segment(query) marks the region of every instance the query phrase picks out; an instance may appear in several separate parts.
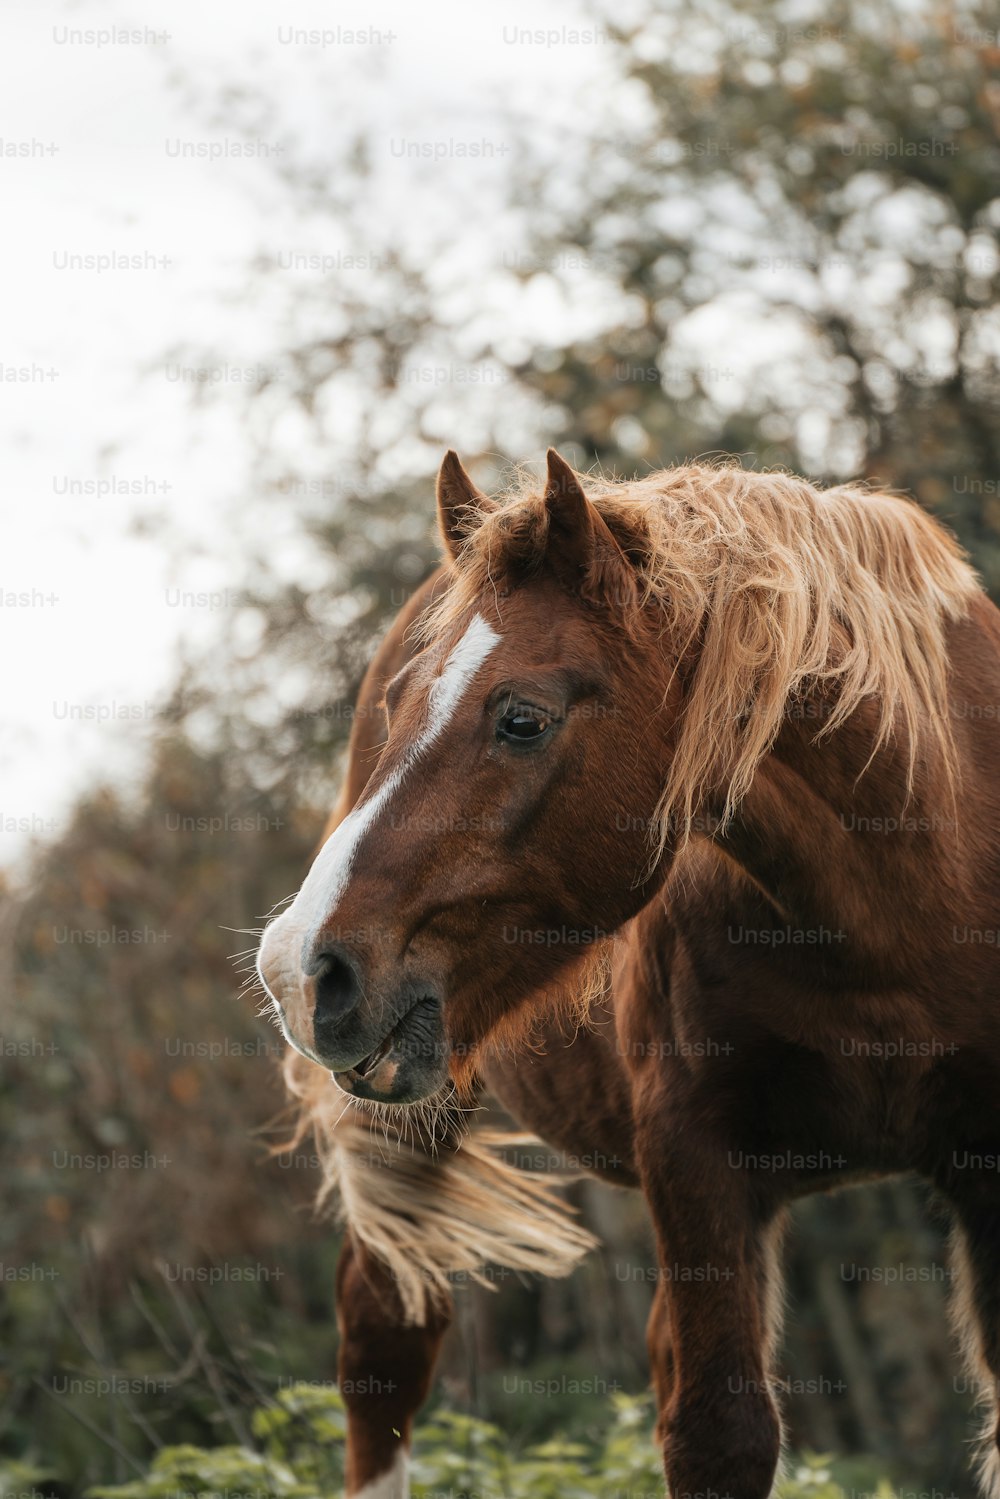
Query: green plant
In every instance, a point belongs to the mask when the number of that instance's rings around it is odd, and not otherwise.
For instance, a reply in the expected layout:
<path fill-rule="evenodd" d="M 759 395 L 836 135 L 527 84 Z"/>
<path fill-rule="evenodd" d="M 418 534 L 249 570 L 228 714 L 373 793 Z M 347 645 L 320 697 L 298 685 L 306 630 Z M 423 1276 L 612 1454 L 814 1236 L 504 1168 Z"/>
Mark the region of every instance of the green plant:
<path fill-rule="evenodd" d="M 41 1499 L 55 1476 L 51 1469 L 11 1459 L 0 1459 L 0 1491 L 7 1499 L 16 1495 L 18 1499 Z"/>
<path fill-rule="evenodd" d="M 619 1395 L 613 1398 L 611 1420 L 603 1431 L 578 1442 L 559 1436 L 519 1451 L 498 1426 L 455 1411 L 438 1410 L 418 1429 L 412 1473 L 413 1499 L 645 1499 L 656 1499 L 663 1491 L 662 1469 L 652 1437 L 648 1399 Z M 256 1411 L 251 1428 L 259 1450 L 232 1445 L 209 1450 L 188 1446 L 165 1448 L 157 1455 L 147 1476 L 124 1485 L 90 1488 L 87 1499 L 250 1499 L 310 1499 L 340 1493 L 346 1417 L 341 1397 L 334 1388 L 296 1385 L 280 1391 L 274 1402 Z M 808 1455 L 796 1460 L 779 1490 L 780 1499 L 847 1499 L 829 1458 Z M 893 1486 L 872 1476 L 871 1499 L 895 1499 Z"/>

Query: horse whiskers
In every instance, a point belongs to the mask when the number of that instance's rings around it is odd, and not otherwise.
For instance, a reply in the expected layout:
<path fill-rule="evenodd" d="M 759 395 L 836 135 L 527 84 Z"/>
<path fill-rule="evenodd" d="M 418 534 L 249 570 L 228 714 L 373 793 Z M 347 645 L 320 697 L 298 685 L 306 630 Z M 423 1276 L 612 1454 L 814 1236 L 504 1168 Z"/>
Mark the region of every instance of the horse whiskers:
<path fill-rule="evenodd" d="M 455 1122 L 453 1115 L 466 1111 L 454 1102 L 456 1095 L 454 1084 L 450 1082 L 436 1094 L 411 1104 L 393 1104 L 349 1096 L 333 1127 L 342 1119 L 347 1108 L 353 1104 L 371 1119 L 375 1126 L 381 1127 L 387 1148 L 390 1144 L 389 1135 L 391 1129 L 397 1143 L 408 1144 L 414 1151 L 426 1151 L 433 1157 L 437 1156 L 439 1147 L 448 1137 Z"/>
<path fill-rule="evenodd" d="M 258 1018 L 268 1020 L 277 1030 L 282 1031 L 280 1019 L 274 1007 L 273 1001 L 268 998 L 261 1002 L 260 1006 L 255 1013 Z"/>
<path fill-rule="evenodd" d="M 297 889 L 289 895 L 276 901 L 267 913 L 261 918 L 265 923 L 271 920 L 274 916 L 281 908 L 286 906 L 294 900 L 298 892 Z M 247 930 L 248 934 L 254 934 L 248 929 L 240 929 Z M 263 928 L 259 931 L 258 935 L 262 933 Z"/>

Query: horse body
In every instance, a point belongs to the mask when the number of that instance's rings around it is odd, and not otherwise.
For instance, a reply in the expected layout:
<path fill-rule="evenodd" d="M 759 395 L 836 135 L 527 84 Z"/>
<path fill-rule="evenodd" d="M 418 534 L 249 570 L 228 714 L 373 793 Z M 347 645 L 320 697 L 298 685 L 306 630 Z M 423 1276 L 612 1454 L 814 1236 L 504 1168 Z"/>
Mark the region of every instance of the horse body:
<path fill-rule="evenodd" d="M 337 822 L 392 792 L 405 835 L 406 899 L 363 961 L 379 1021 L 370 1020 L 342 933 L 401 893 L 401 851 L 363 828 L 364 856 L 336 885 L 337 926 L 292 917 L 262 948 L 261 973 L 303 1036 L 324 1004 L 338 1022 L 295 1045 L 313 1057 L 326 1036 L 339 1083 L 361 1107 L 437 1085 L 440 1049 L 466 1102 L 482 1077 L 514 1116 L 550 1142 L 646 1194 L 663 1265 L 650 1324 L 650 1352 L 669 1491 L 767 1499 L 777 1467 L 781 1434 L 771 1377 L 780 1297 L 775 1264 L 786 1204 L 809 1192 L 900 1172 L 919 1172 L 951 1203 L 966 1270 L 965 1327 L 969 1351 L 991 1384 L 1000 1378 L 1000 1175 L 968 1163 L 1000 1159 L 1000 1019 L 998 1001 L 1000 620 L 941 536 L 916 512 L 833 516 L 791 489 L 770 541 L 776 563 L 755 550 L 727 601 L 716 571 L 699 597 L 702 617 L 649 628 L 635 590 L 633 513 L 594 512 L 560 460 L 551 466 L 541 544 L 531 503 L 498 517 L 455 467 L 442 470 L 442 524 L 454 562 L 425 585 L 386 640 L 365 680 Z M 398 1388 L 391 1408 L 349 1398 L 353 1492 L 405 1493 L 390 1426 L 403 1435 L 427 1385 L 448 1314 L 443 1297 L 428 1297 L 421 1324 L 358 1212 L 341 1264 L 342 1376 L 351 1387 L 383 1348 Z M 500 714 L 497 742 L 555 719 L 562 746 L 527 760 L 491 748 L 474 758 L 458 804 L 450 745 L 424 751 L 436 689 L 460 707 L 489 671 L 524 708 Z M 480 609 L 483 587 L 464 549 L 469 510 L 487 530 L 496 625 L 463 677 L 463 635 L 427 674 L 427 639 L 415 631 L 428 606 L 442 636 L 463 581 Z M 610 595 L 638 621 L 624 648 L 599 617 Z M 570 823 L 580 834 L 554 862 L 531 834 Z M 447 1158 L 461 1138 L 448 1111 L 422 1125 Z M 795 599 L 792 581 L 822 544 L 851 580 L 832 579 L 827 555 Z M 744 494 L 718 502 L 701 546 L 717 545 Z M 506 810 L 497 826 L 470 831 L 469 808 L 482 815 L 488 785 Z M 296 1058 L 290 1069 L 319 1117 L 318 1069 Z M 689 714 L 701 702 L 720 744 L 698 745 Z M 991 1400 L 985 1472 L 997 1484 L 996 1400 Z M 777 652 L 789 636 L 813 668 L 796 676 Z M 392 752 L 399 718 L 425 767 Z M 712 654 L 727 687 L 721 711 L 705 683 Z M 386 725 L 378 705 L 390 681 L 388 768 L 377 758 Z M 665 813 L 663 785 L 676 765 L 690 768 Z M 507 643 L 515 636 L 531 664 L 514 680 Z M 816 535 L 788 562 L 795 539 L 788 514 Z M 571 1001 L 582 982 L 591 996 L 588 1024 Z M 725 620 L 728 640 L 713 636 L 707 597 Z M 825 616 L 813 597 L 824 587 L 842 589 Z M 368 1058 L 362 1049 L 393 1020 L 393 1034 Z M 437 819 L 411 836 L 422 798 Z M 724 653 L 735 632 L 742 655 L 738 671 Z M 552 1267 L 564 1271 L 575 1247 L 568 1238 Z M 528 566 L 505 576 L 497 550 Z M 614 649 L 614 693 L 600 663 Z M 504 942 L 483 912 L 502 910 Z M 528 848 L 515 880 L 503 867 Z M 838 527 L 858 526 L 842 553 Z M 679 560 L 676 590 L 692 586 Z M 415 710 L 430 688 L 430 719 Z M 675 1278 L 676 1264 L 703 1272 Z"/>

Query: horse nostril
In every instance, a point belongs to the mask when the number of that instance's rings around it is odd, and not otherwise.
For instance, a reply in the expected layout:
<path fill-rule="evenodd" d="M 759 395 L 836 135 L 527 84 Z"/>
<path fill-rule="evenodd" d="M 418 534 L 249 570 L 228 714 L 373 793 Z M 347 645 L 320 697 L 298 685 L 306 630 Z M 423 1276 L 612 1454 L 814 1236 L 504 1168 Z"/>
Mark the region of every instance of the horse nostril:
<path fill-rule="evenodd" d="M 322 1042 L 324 1032 L 332 1032 L 357 1005 L 361 997 L 361 985 L 352 961 L 338 947 L 328 947 L 317 953 L 310 967 L 314 979 L 315 997 L 313 1024 L 317 1042 Z"/>

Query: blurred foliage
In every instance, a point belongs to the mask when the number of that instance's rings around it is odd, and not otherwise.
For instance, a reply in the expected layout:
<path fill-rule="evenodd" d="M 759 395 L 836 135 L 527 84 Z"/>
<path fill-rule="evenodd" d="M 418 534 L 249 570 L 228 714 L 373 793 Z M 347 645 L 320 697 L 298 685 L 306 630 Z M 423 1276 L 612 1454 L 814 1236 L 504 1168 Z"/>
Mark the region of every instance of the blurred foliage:
<path fill-rule="evenodd" d="M 578 209 L 540 215 L 541 234 L 524 273 L 566 281 L 566 264 L 595 266 L 624 295 L 620 320 L 594 337 L 535 352 L 516 373 L 546 401 L 550 436 L 614 471 L 683 460 L 701 452 L 741 453 L 752 465 L 785 466 L 826 480 L 857 475 L 909 491 L 955 527 L 995 593 L 1000 592 L 1000 192 L 1000 58 L 994 14 L 953 4 L 903 7 L 881 0 L 840 0 L 823 7 L 735 5 L 716 2 L 697 10 L 676 3 L 645 12 L 640 23 L 616 33 L 640 128 L 594 143 L 571 193 L 561 184 L 560 201 L 575 199 Z M 524 197 L 545 204 L 549 182 L 534 172 Z"/>
<path fill-rule="evenodd" d="M 649 1496 L 659 1492 L 663 1476 L 653 1443 L 648 1400 L 619 1396 L 613 1401 L 613 1417 L 600 1434 L 578 1442 L 556 1434 L 544 1443 L 514 1451 L 505 1433 L 495 1425 L 454 1411 L 440 1410 L 417 1430 L 411 1480 L 414 1499 L 434 1499 L 446 1493 L 459 1499 L 606 1499 L 607 1494 Z M 230 1446 L 207 1451 L 188 1446 L 162 1449 L 146 1477 L 123 1485 L 94 1487 L 88 1499 L 177 1499 L 177 1495 L 252 1493 L 259 1499 L 310 1499 L 337 1491 L 342 1480 L 341 1456 L 345 1414 L 339 1392 L 302 1386 L 282 1392 L 278 1403 L 256 1412 L 253 1423 L 259 1449 Z M 802 1458 L 790 1464 L 790 1477 L 778 1487 L 777 1499 L 848 1499 L 829 1458 Z M 873 1499 L 895 1499 L 895 1488 L 872 1467 L 855 1467 L 843 1481 L 867 1486 L 849 1493 L 866 1492 Z"/>
<path fill-rule="evenodd" d="M 248 1462 L 250 1422 L 277 1383 L 332 1375 L 336 1353 L 331 1298 L 335 1240 L 307 1211 L 316 1173 L 307 1149 L 282 1164 L 266 1151 L 281 1136 L 277 1033 L 236 998 L 231 953 L 250 947 L 266 913 L 299 884 L 336 787 L 358 682 L 375 640 L 434 560 L 432 472 L 445 446 L 458 446 L 485 488 L 504 479 L 499 453 L 528 455 L 555 441 L 580 465 L 624 474 L 715 451 L 832 480 L 855 473 L 908 490 L 954 526 L 1000 597 L 999 87 L 995 19 L 960 8 L 840 0 L 823 10 L 708 1 L 608 20 L 618 86 L 580 114 L 579 135 L 551 146 L 523 127 L 502 243 L 507 302 L 522 317 L 542 294 L 562 307 L 565 337 L 545 341 L 479 308 L 480 277 L 447 285 L 428 250 L 374 239 L 364 139 L 344 139 L 342 110 L 330 122 L 343 156 L 323 171 L 283 164 L 289 221 L 326 225 L 331 243 L 379 250 L 372 274 L 288 281 L 265 255 L 248 265 L 248 297 L 260 305 L 261 367 L 287 370 L 246 397 L 245 426 L 258 538 L 243 595 L 202 657 L 189 660 L 163 713 L 164 730 L 141 784 L 92 792 L 57 839 L 36 849 L 4 920 L 0 1118 L 8 1154 L 0 1291 L 0 1451 L 53 1465 L 75 1485 L 124 1480 L 161 1444 L 236 1442 L 226 1462 Z M 799 1449 L 874 1452 L 882 1469 L 907 1458 L 927 1486 L 963 1493 L 968 1398 L 948 1343 L 943 1232 L 916 1188 L 900 1184 L 801 1204 L 788 1250 L 792 1307 L 783 1359 L 791 1436 Z M 635 1416 L 623 1405 L 603 1451 L 586 1445 L 602 1401 L 524 1401 L 500 1388 L 500 1370 L 597 1369 L 624 1389 L 641 1387 L 651 1248 L 640 1206 L 586 1185 L 577 1198 L 608 1250 L 568 1282 L 464 1292 L 442 1372 L 450 1406 L 494 1420 L 505 1440 L 453 1413 L 424 1435 L 445 1462 L 510 1463 L 523 1493 L 542 1494 L 566 1454 L 508 1454 L 505 1438 L 583 1442 L 593 1467 L 575 1491 L 589 1493 Z M 192 1460 L 185 1448 L 157 1459 L 164 1485 Z M 110 1402 L 98 1386 L 117 1377 L 137 1384 Z M 877 1482 L 867 1467 L 842 1482 L 869 1493 Z M 832 1480 L 808 1478 L 799 1490 L 826 1496 Z M 301 1483 L 302 1454 L 280 1457 Z M 428 369 L 453 372 L 443 385 L 421 378 Z"/>
<path fill-rule="evenodd" d="M 264 796 L 247 781 L 239 756 L 202 757 L 178 735 L 163 735 L 137 798 L 102 789 L 78 806 L 68 831 L 37 857 L 32 888 L 17 910 L 13 983 L 5 992 L 0 1112 L 8 1163 L 0 1246 L 3 1279 L 0 1306 L 0 1430 L 6 1448 L 35 1450 L 36 1437 L 79 1478 L 102 1476 L 110 1453 L 145 1451 L 153 1437 L 208 1436 L 219 1417 L 219 1391 L 207 1388 L 204 1357 L 214 1328 L 226 1328 L 226 1345 L 254 1346 L 260 1378 L 333 1369 L 330 1296 L 336 1247 L 306 1211 L 316 1170 L 309 1152 L 274 1158 L 270 1150 L 287 1135 L 277 1063 L 284 1046 L 272 1025 L 239 1000 L 231 953 L 254 946 L 254 937 L 232 931 L 273 904 L 272 879 L 294 886 L 314 840 L 316 819 L 281 786 Z M 186 1326 L 182 1314 L 192 1294 L 203 1302 L 202 1326 Z M 109 1401 L 107 1380 L 120 1381 L 122 1398 Z"/>

